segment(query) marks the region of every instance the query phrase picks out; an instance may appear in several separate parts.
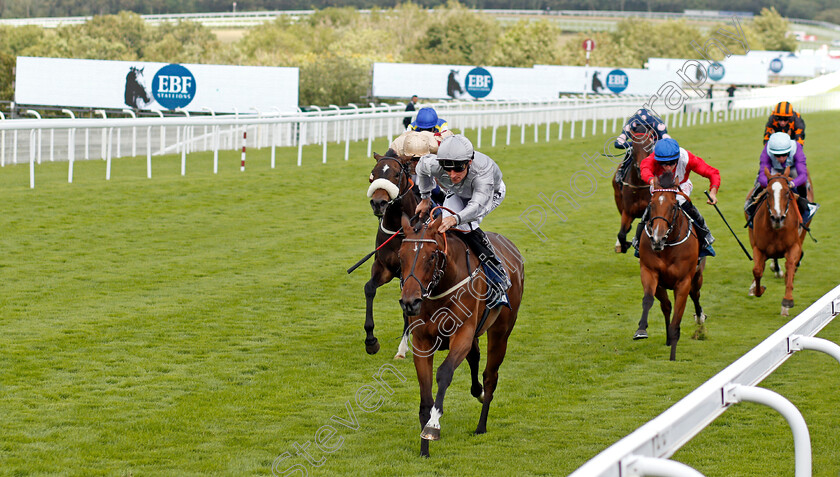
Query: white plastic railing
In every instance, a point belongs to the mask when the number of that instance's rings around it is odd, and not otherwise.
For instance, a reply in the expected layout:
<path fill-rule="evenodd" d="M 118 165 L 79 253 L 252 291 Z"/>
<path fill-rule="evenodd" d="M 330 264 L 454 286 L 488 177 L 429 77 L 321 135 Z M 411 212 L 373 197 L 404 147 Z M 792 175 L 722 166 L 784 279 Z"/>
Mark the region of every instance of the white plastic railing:
<path fill-rule="evenodd" d="M 212 149 L 217 162 L 219 150 L 236 150 L 243 133 L 250 130 L 254 148 L 270 147 L 274 158 L 276 147 L 297 147 L 297 164 L 302 165 L 304 145 L 321 145 L 321 162 L 327 162 L 328 142 L 344 143 L 344 159 L 349 160 L 349 142 L 367 140 L 367 156 L 372 155 L 374 139 L 388 138 L 379 151 L 384 153 L 393 137 L 402 132 L 402 118 L 409 115 L 402 106 L 372 104 L 370 108 L 320 108 L 316 111 L 282 114 L 275 111 L 232 115 L 149 117 L 108 117 L 101 111 L 102 119 L 0 119 L 1 142 L 0 165 L 5 166 L 7 152 L 5 131 L 11 131 L 11 163 L 17 163 L 18 155 L 41 158 L 42 140 L 18 141 L 18 131 L 40 139 L 42 130 L 49 130 L 50 160 L 90 159 L 90 149 L 100 148 L 99 157 L 109 163 L 106 178 L 110 178 L 110 163 L 125 151 L 132 151 L 133 155 L 147 155 L 148 174 L 151 178 L 151 159 L 152 155 L 180 153 L 185 163 L 187 153 Z M 448 120 L 451 128 L 457 131 L 476 130 L 475 146 L 479 148 L 485 145 L 483 133 L 490 130 L 490 146 L 496 146 L 500 127 L 505 129 L 505 145 L 511 145 L 511 129 L 520 129 L 519 143 L 526 143 L 526 129 L 532 129 L 534 142 L 570 139 L 598 134 L 617 134 L 628 116 L 651 100 L 647 97 L 605 96 L 585 99 L 571 97 L 535 102 L 487 101 L 432 103 L 440 116 Z M 770 106 L 783 99 L 793 102 L 799 112 L 840 109 L 840 92 L 826 93 L 809 97 L 799 91 L 790 91 L 782 97 L 771 89 L 735 96 L 729 109 L 730 98 L 689 99 L 676 111 L 668 111 L 659 100 L 653 104 L 671 130 L 712 122 L 767 117 Z M 84 143 L 77 143 L 73 131 L 84 130 Z M 34 188 L 34 167 L 31 167 L 30 185 Z M 123 139 L 131 142 L 129 147 L 121 148 Z M 68 171 L 68 179 L 72 182 L 72 173 Z"/>
<path fill-rule="evenodd" d="M 649 475 L 664 476 L 697 476 L 702 474 L 685 465 L 668 459 L 680 448 L 734 404 L 743 401 L 755 402 L 767 405 L 781 413 L 787 420 L 793 432 L 795 457 L 795 477 L 811 476 L 811 446 L 807 427 L 803 418 L 795 406 L 778 394 L 756 386 L 797 351 L 807 349 L 821 351 L 829 354 L 840 362 L 840 346 L 830 341 L 813 337 L 840 312 L 840 284 L 753 349 L 660 415 L 599 454 L 574 472 L 570 477 L 629 477 Z"/>

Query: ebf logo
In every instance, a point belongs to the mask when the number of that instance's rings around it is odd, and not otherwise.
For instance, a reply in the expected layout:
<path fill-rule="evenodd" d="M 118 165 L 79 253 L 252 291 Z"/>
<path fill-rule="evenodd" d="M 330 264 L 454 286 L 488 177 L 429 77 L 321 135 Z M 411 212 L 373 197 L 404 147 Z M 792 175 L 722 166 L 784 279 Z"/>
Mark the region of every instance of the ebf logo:
<path fill-rule="evenodd" d="M 477 66 L 468 73 L 465 79 L 465 88 L 468 93 L 475 98 L 482 98 L 487 96 L 491 92 L 493 85 L 493 80 L 491 74 L 485 69 Z"/>
<path fill-rule="evenodd" d="M 775 58 L 770 62 L 769 67 L 769 69 L 774 73 L 779 73 L 783 68 L 783 61 L 779 58 Z"/>
<path fill-rule="evenodd" d="M 629 78 L 627 74 L 619 69 L 617 69 L 610 72 L 606 77 L 606 87 L 614 93 L 618 94 L 625 90 L 628 86 L 629 82 Z"/>
<path fill-rule="evenodd" d="M 719 81 L 724 77 L 725 73 L 725 69 L 723 65 L 718 62 L 713 62 L 708 68 L 707 75 L 708 73 L 708 78 L 714 81 Z"/>
<path fill-rule="evenodd" d="M 196 91 L 196 82 L 192 73 L 186 68 L 177 64 L 170 64 L 158 70 L 153 79 L 152 84 L 152 93 L 156 101 L 165 108 L 172 110 L 185 107 L 194 99 Z"/>

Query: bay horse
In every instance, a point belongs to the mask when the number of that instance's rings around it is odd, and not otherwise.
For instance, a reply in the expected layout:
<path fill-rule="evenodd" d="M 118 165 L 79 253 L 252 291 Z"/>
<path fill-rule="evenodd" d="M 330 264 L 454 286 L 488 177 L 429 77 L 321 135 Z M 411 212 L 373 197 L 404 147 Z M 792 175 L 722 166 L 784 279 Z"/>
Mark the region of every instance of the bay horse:
<path fill-rule="evenodd" d="M 364 328 L 366 333 L 365 345 L 367 354 L 376 354 L 381 347 L 374 334 L 373 303 L 378 288 L 400 275 L 399 251 L 402 240 L 401 219 L 403 214 L 413 215 L 419 201 L 412 188 L 410 160 L 398 157 L 390 148 L 384 157 L 374 153 L 374 158 L 377 162 L 370 175 L 368 195 L 373 213 L 380 219 L 376 237 L 377 249 L 371 269 L 371 277 L 364 287 L 366 302 L 366 312 Z M 404 359 L 408 348 L 407 317 L 403 312 L 403 335 L 394 359 Z"/>
<path fill-rule="evenodd" d="M 659 301 L 664 316 L 666 329 L 666 345 L 671 345 L 670 360 L 675 360 L 677 343 L 680 337 L 680 325 L 689 295 L 695 305 L 695 322 L 702 326 L 706 318 L 699 301 L 706 258 L 698 261 L 700 245 L 690 219 L 680 206 L 677 196 L 682 195 L 686 200 L 690 200 L 678 187 L 671 173 L 666 173 L 655 180 L 650 205 L 650 218 L 641 237 L 639 247 L 641 280 L 644 292 L 642 304 L 642 316 L 633 339 L 647 339 L 648 314 L 655 296 Z M 673 318 L 670 317 L 672 309 L 667 290 L 674 290 Z"/>
<path fill-rule="evenodd" d="M 642 160 L 649 155 L 656 140 L 656 134 L 650 130 L 646 133 L 627 132 L 631 139 L 631 148 L 626 152 L 632 156 L 632 164 L 621 183 L 615 182 L 615 173 L 612 181 L 616 206 L 621 216 L 621 222 L 615 246 L 616 253 L 626 253 L 631 243 L 626 241 L 627 233 L 631 230 L 634 219 L 641 218 L 650 200 L 650 190 L 649 185 L 641 179 L 640 165 Z"/>
<path fill-rule="evenodd" d="M 785 258 L 785 293 L 781 306 L 781 316 L 789 316 L 789 311 L 795 304 L 792 296 L 794 276 L 803 252 L 802 247 L 806 230 L 800 226 L 802 220 L 793 190 L 789 186 L 791 179 L 789 166 L 780 174 L 772 174 L 766 166 L 763 172 L 768 179 L 767 186 L 753 217 L 753 227 L 749 229 L 749 237 L 753 252 L 754 265 L 753 270 L 754 279 L 749 290 L 749 296 L 761 297 L 766 289 L 760 284 L 767 259 Z"/>
<path fill-rule="evenodd" d="M 508 339 L 516 321 L 522 297 L 524 284 L 524 264 L 522 256 L 514 244 L 504 236 L 490 232 L 486 234 L 493 245 L 500 261 L 504 264 L 512 283 L 508 291 L 510 309 L 502 306 L 490 310 L 486 308 L 489 290 L 487 279 L 477 257 L 469 249 L 463 240 L 457 239 L 454 232 L 438 233 L 441 218 L 412 227 L 408 216 L 402 218 L 402 227 L 405 233 L 400 250 L 401 278 L 402 290 L 400 304 L 412 320 L 409 325 L 412 338 L 412 353 L 420 389 L 419 417 L 421 429 L 421 456 L 429 457 L 429 441 L 440 439 L 440 418 L 443 414 L 443 401 L 456 369 L 466 357 L 470 366 L 472 379 L 471 394 L 483 404 L 475 434 L 484 434 L 490 405 L 497 385 L 499 368 L 505 357 Z M 483 376 L 483 387 L 477 376 L 480 357 L 478 337 L 487 332 L 487 361 Z M 436 372 L 437 396 L 432 399 L 434 351 L 446 349 L 450 351 Z"/>

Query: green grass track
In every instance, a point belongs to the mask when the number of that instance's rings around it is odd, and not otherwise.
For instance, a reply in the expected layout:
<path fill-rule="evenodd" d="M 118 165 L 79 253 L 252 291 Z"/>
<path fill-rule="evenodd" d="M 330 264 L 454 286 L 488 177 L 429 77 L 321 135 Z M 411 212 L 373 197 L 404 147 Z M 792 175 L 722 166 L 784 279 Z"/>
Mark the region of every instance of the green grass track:
<path fill-rule="evenodd" d="M 269 150 L 249 150 L 247 172 L 239 172 L 239 152 L 222 152 L 219 174 L 213 175 L 211 153 L 189 155 L 186 176 L 180 176 L 180 156 L 154 157 L 152 180 L 145 177 L 145 158 L 115 159 L 110 182 L 102 160 L 76 162 L 74 184 L 67 184 L 67 162 L 36 165 L 36 188 L 30 191 L 27 164 L 0 168 L 3 209 L 0 220 L 0 475 L 179 475 L 272 475 L 300 475 L 301 467 L 309 475 L 565 475 L 663 411 L 758 344 L 784 323 L 779 314 L 784 283 L 769 277 L 764 298 L 747 298 L 752 266 L 702 194 L 709 182 L 696 176 L 693 195 L 716 236 L 718 257 L 709 260 L 701 299 L 708 316 L 708 340 L 693 342 L 691 312 L 685 317 L 676 362 L 669 362 L 661 311 L 653 306 L 648 341 L 631 341 L 642 309 L 638 260 L 612 251 L 619 222 L 609 181 L 596 170 L 614 168 L 610 158 L 584 159 L 603 150 L 606 135 L 535 144 L 530 127 L 524 145 L 488 147 L 490 133 L 484 130 L 485 151 L 501 165 L 508 188 L 506 201 L 484 223 L 484 228 L 508 235 L 526 258 L 525 298 L 509 346 L 485 435 L 472 436 L 481 406 L 470 395 L 466 363 L 458 370 L 447 397 L 441 441 L 431 443 L 432 459 L 419 459 L 418 387 L 411 360 L 392 361 L 402 327 L 396 281 L 380 289 L 375 306 L 381 353 L 371 357 L 364 352 L 364 284 L 368 278 L 368 265 L 348 276 L 345 270 L 372 249 L 376 223 L 365 195 L 372 165 L 362 142 L 351 145 L 351 160 L 343 161 L 343 145 L 330 145 L 327 164 L 320 163 L 320 146 L 306 147 L 303 167 L 295 167 L 296 149 L 279 149 L 277 169 L 269 169 Z M 673 456 L 710 477 L 793 475 L 793 436 L 784 418 L 764 406 L 738 403 Z M 820 210 L 811 226 L 819 244 L 806 239 L 806 255 L 795 281 L 795 315 L 840 282 L 840 201 L 835 184 L 838 113 L 807 114 L 807 152 Z M 761 384 L 789 398 L 801 411 L 810 427 L 815 476 L 837 476 L 840 471 L 840 365 L 825 354 L 801 351 Z M 763 118 L 671 130 L 679 143 L 721 170 L 720 208 L 744 242 L 742 206 L 757 169 Z M 388 374 L 392 391 L 375 411 L 361 410 L 355 399 L 376 384 L 373 376 L 385 364 L 394 365 L 405 381 Z M 565 221 L 540 199 L 577 186 L 577 209 L 559 198 L 556 203 Z M 539 237 L 519 218 L 529 207 L 532 215 L 544 208 L 546 221 Z M 832 323 L 818 336 L 840 342 L 840 324 Z M 373 149 L 384 153 L 387 143 L 380 138 Z"/>

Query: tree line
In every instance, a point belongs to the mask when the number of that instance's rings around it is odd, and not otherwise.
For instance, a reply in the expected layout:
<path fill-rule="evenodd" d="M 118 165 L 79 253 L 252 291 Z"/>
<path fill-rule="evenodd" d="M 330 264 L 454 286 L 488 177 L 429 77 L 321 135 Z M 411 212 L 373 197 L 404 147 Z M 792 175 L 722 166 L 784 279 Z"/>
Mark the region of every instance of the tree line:
<path fill-rule="evenodd" d="M 154 62 L 268 66 L 292 66 L 300 68 L 300 102 L 303 106 L 368 102 L 373 62 L 382 62 L 527 67 L 537 64 L 556 65 L 584 65 L 585 59 L 580 43 L 586 37 L 594 38 L 598 46 L 590 58 L 590 65 L 641 68 L 649 57 L 699 58 L 691 43 L 703 44 L 719 26 L 703 29 L 681 20 L 654 22 L 636 19 L 621 20 L 613 32 L 565 33 L 549 19 L 525 20 L 506 24 L 489 15 L 476 12 L 457 2 L 451 1 L 433 12 L 411 2 L 361 15 L 355 8 L 329 7 L 296 21 L 283 17 L 247 30 L 242 38 L 232 43 L 223 43 L 207 28 L 195 22 L 164 23 L 158 26 L 150 26 L 136 13 L 124 11 L 114 15 L 97 15 L 85 23 L 46 29 L 35 26 L 0 27 L 0 100 L 13 100 L 15 57 L 27 56 Z M 797 41 L 786 35 L 788 23 L 775 9 L 765 9 L 752 20 L 741 23 L 749 45 L 752 50 L 795 50 Z M 729 47 L 735 52 L 743 51 L 734 41 Z"/>
<path fill-rule="evenodd" d="M 0 18 L 18 18 L 108 15 L 126 11 L 142 14 L 190 13 L 205 12 L 231 12 L 235 2 L 237 11 L 270 10 L 300 10 L 323 9 L 338 6 L 367 9 L 378 8 L 392 8 L 407 2 L 400 0 L 307 0 L 194 0 L 0 0 Z M 769 1 L 749 0 L 522 0 L 463 0 L 464 5 L 470 8 L 487 9 L 587 10 L 604 10 L 670 12 L 681 12 L 686 9 L 695 9 L 751 12 L 758 15 L 763 8 L 774 8 L 785 17 L 821 20 L 840 24 L 840 12 L 836 0 L 775 0 Z M 446 4 L 446 0 L 413 0 L 414 4 L 423 7 L 438 7 Z"/>

